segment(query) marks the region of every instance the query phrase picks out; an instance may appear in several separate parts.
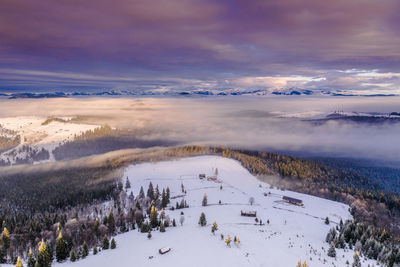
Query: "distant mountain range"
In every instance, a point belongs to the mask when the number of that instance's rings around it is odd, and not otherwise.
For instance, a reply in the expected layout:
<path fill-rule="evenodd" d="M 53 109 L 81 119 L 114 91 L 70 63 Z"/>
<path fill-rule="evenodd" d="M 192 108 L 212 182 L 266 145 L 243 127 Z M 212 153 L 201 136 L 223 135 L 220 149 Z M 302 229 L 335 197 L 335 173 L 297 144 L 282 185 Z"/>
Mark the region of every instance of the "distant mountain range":
<path fill-rule="evenodd" d="M 395 94 L 368 94 L 349 92 L 338 90 L 307 90 L 295 88 L 290 88 L 288 89 L 283 89 L 279 90 L 273 89 L 254 89 L 244 90 L 232 89 L 198 90 L 189 90 L 185 91 L 179 90 L 166 90 L 162 91 L 158 90 L 138 89 L 132 90 L 117 90 L 95 91 L 84 91 L 62 92 L 53 92 L 33 93 L 29 92 L 23 93 L 0 93 L 0 97 L 5 97 L 10 99 L 33 98 L 50 98 L 69 97 L 92 96 L 183 96 L 187 97 L 194 96 L 238 96 L 242 95 L 253 96 L 280 95 L 278 96 L 308 96 L 312 95 L 317 96 L 367 96 L 371 97 L 376 96 L 395 96 Z"/>

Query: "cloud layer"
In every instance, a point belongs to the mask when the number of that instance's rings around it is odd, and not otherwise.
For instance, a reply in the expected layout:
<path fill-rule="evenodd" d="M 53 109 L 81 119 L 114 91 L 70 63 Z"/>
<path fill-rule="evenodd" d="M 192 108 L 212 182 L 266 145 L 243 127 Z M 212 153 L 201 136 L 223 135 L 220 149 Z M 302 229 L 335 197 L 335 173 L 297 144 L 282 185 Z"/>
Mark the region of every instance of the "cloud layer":
<path fill-rule="evenodd" d="M 396 0 L 346 0 L 328 1 L 308 0 L 252 1 L 238 0 L 222 1 L 200 0 L 156 0 L 152 1 L 138 0 L 94 0 L 84 1 L 72 0 L 40 0 L 36 1 L 16 0 L 3 0 L 0 9 L 0 89 L 37 88 L 129 88 L 147 87 L 156 88 L 170 87 L 186 89 L 201 88 L 241 87 L 284 88 L 291 86 L 358 90 L 399 90 L 400 58 L 400 2 Z M 380 74 L 369 78 L 358 76 L 359 71 Z M 345 72 L 351 70 L 357 73 Z"/>

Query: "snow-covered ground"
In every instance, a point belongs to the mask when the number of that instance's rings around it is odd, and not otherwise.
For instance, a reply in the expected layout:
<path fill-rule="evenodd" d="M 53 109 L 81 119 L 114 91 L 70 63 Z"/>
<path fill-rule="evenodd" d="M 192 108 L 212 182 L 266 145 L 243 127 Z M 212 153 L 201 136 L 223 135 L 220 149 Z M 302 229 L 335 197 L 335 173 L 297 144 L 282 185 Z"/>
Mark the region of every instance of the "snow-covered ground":
<path fill-rule="evenodd" d="M 116 236 L 117 249 L 102 251 L 96 256 L 92 255 L 75 263 L 67 262 L 55 265 L 66 267 L 81 266 L 86 267 L 133 266 L 263 266 L 286 267 L 296 266 L 299 260 L 306 260 L 311 267 L 324 266 L 347 266 L 346 261 L 352 264 L 354 251 L 338 249 L 336 259 L 327 256 L 328 245 L 324 240 L 330 228 L 336 226 L 340 219 L 350 219 L 349 207 L 344 204 L 294 192 L 271 189 L 269 185 L 258 180 L 253 176 L 236 161 L 216 156 L 202 156 L 165 162 L 147 163 L 129 166 L 126 170 L 126 175 L 130 181 L 134 195 L 138 195 L 141 185 L 146 192 L 150 181 L 161 189 L 169 186 L 172 197 L 182 194 L 181 183 L 183 184 L 187 193 L 184 198 L 191 207 L 172 211 L 167 209 L 165 213 L 178 222 L 178 227 L 167 227 L 165 234 L 154 230 L 151 239 L 136 230 Z M 254 210 L 265 225 L 255 225 L 255 218 L 245 217 L 240 216 L 241 210 Z M 283 195 L 303 199 L 304 207 L 287 204 L 282 201 Z M 199 180 L 199 174 L 213 175 L 217 167 L 219 182 Z M 226 239 L 230 235 L 233 241 L 234 235 L 240 238 L 240 244 L 232 243 L 229 248 L 221 238 L 222 233 Z M 198 222 L 201 212 L 206 213 L 207 227 L 198 226 Z M 172 251 L 163 255 L 158 254 L 159 248 L 170 246 Z M 219 226 L 215 234 L 211 234 L 211 226 L 215 220 Z M 204 193 L 208 195 L 208 206 L 201 206 Z M 179 225 L 180 212 L 184 211 L 184 225 Z M 171 199 L 171 205 L 175 205 L 181 198 Z M 254 205 L 249 204 L 249 197 L 254 197 L 255 201 Z M 323 223 L 326 217 L 330 218 L 330 226 Z M 362 266 L 372 265 L 373 261 L 365 261 Z"/>
<path fill-rule="evenodd" d="M 66 122 L 53 121 L 49 124 L 43 125 L 47 118 L 45 117 L 40 117 L 28 116 L 26 117 L 16 117 L 0 118 L 0 124 L 3 128 L 15 131 L 21 138 L 21 143 L 16 149 L 16 156 L 10 156 L 6 155 L 9 151 L 4 152 L 0 155 L 0 159 L 14 163 L 16 157 L 23 158 L 27 156 L 17 150 L 24 145 L 28 145 L 33 148 L 40 149 L 44 148 L 50 152 L 50 161 L 55 161 L 52 152 L 62 142 L 73 140 L 75 135 L 79 135 L 88 130 L 92 130 L 100 126 L 97 125 L 81 124 Z M 61 119 L 68 120 L 72 118 L 60 117 Z"/>

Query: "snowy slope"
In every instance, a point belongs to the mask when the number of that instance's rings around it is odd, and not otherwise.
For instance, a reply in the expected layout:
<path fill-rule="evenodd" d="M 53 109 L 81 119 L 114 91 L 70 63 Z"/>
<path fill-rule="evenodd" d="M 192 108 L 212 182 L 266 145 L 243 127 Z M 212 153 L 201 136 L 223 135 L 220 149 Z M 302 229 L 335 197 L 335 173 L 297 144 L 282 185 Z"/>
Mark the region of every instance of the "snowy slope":
<path fill-rule="evenodd" d="M 260 182 L 236 161 L 216 156 L 202 156 L 166 162 L 145 163 L 128 167 L 126 173 L 132 185 L 133 194 L 137 195 L 141 185 L 146 190 L 151 180 L 155 187 L 158 183 L 160 190 L 168 186 L 171 190 L 171 197 L 181 194 L 181 182 L 185 187 L 187 194 L 184 199 L 189 203 L 189 208 L 171 211 L 167 209 L 166 214 L 177 221 L 178 227 L 168 227 L 165 233 L 153 231 L 153 236 L 149 241 L 146 234 L 133 231 L 116 236 L 117 249 L 104 251 L 95 256 L 91 255 L 87 258 L 74 263 L 68 262 L 55 265 L 64 267 L 73 266 L 88 266 L 107 267 L 116 265 L 123 266 L 261 266 L 287 267 L 295 266 L 299 260 L 307 260 L 310 266 L 346 266 L 346 259 L 352 264 L 354 251 L 338 249 L 336 259 L 327 256 L 328 245 L 324 240 L 330 228 L 336 225 L 341 219 L 345 220 L 351 218 L 347 205 L 307 195 L 270 188 L 268 184 Z M 255 225 L 254 218 L 240 216 L 240 210 L 255 210 L 259 219 L 266 225 Z M 241 241 L 240 245 L 233 244 L 229 248 L 220 238 L 221 234 L 239 237 Z M 304 207 L 290 205 L 282 202 L 282 195 L 303 199 Z M 211 176 L 217 167 L 220 183 L 198 179 L 200 172 Z M 205 212 L 208 223 L 206 227 L 199 227 L 198 220 L 201 212 Z M 166 246 L 172 247 L 172 251 L 164 255 L 158 254 L 158 249 Z M 211 225 L 214 220 L 218 223 L 219 228 L 215 235 L 211 233 Z M 201 204 L 204 192 L 208 195 L 208 206 L 204 207 Z M 182 227 L 179 224 L 180 211 L 184 212 L 185 220 Z M 255 197 L 255 203 L 250 207 L 249 197 Z M 326 216 L 330 218 L 330 225 L 323 224 Z M 170 200 L 172 205 L 181 199 Z M 372 264 L 372 261 L 366 261 L 363 265 Z M 272 194 L 264 196 L 264 192 Z M 220 199 L 222 204 L 217 204 Z M 269 220 L 270 224 L 265 223 Z"/>
<path fill-rule="evenodd" d="M 39 150 L 43 148 L 50 152 L 50 161 L 54 161 L 54 158 L 51 152 L 62 142 L 73 140 L 75 135 L 79 135 L 88 130 L 92 130 L 100 126 L 97 125 L 81 124 L 66 122 L 53 121 L 47 125 L 43 125 L 43 122 L 48 118 L 44 117 L 38 117 L 28 116 L 26 117 L 16 117 L 0 118 L 0 124 L 3 128 L 17 132 L 17 134 L 21 136 L 21 144 L 14 150 L 17 152 L 16 156 L 12 156 L 6 155 L 9 151 L 4 152 L 0 155 L 0 159 L 7 160 L 14 163 L 16 157 L 23 158 L 27 156 L 18 149 L 24 145 L 28 145 Z M 72 119 L 67 117 L 60 118 L 66 120 Z"/>

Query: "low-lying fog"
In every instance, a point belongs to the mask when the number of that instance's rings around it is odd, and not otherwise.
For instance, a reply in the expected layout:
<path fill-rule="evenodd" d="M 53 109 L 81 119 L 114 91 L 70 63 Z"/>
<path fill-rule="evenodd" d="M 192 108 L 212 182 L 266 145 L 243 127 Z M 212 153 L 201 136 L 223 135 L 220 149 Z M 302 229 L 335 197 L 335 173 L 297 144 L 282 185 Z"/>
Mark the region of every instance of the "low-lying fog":
<path fill-rule="evenodd" d="M 366 124 L 332 121 L 319 125 L 304 121 L 304 117 L 330 113 L 339 110 L 349 112 L 378 112 L 387 113 L 400 111 L 400 97 L 306 97 L 302 96 L 234 97 L 174 98 L 88 98 L 0 100 L 0 117 L 19 116 L 41 116 L 45 117 L 56 116 L 87 115 L 89 120 L 95 123 L 102 123 L 117 127 L 144 130 L 146 139 L 165 139 L 188 143 L 233 146 L 243 148 L 274 151 L 287 151 L 325 155 L 347 156 L 397 161 L 400 157 L 400 123 L 390 124 Z M 282 118 L 286 114 L 290 114 L 290 117 Z M 295 117 L 297 113 L 303 117 Z"/>

